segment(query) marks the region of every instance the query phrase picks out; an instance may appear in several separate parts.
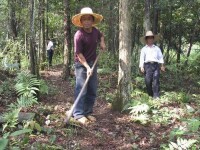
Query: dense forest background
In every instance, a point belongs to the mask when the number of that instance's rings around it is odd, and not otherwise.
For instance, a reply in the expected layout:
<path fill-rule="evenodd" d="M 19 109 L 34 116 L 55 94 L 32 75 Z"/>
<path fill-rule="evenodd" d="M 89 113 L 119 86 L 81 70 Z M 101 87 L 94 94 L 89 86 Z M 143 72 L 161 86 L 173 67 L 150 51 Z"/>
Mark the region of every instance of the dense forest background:
<path fill-rule="evenodd" d="M 36 139 L 29 137 L 34 134 L 42 139 L 44 135 L 48 139 L 45 143 L 40 140 L 34 145 L 32 145 L 32 149 L 116 149 L 199 149 L 200 145 L 199 141 L 200 125 L 199 113 L 200 102 L 200 0 L 97 0 L 5 0 L 1 0 L 0 5 L 0 91 L 1 114 L 0 121 L 2 126 L 1 129 L 0 150 L 6 148 L 30 149 L 31 143 L 35 143 Z M 69 109 L 69 106 L 64 107 L 63 110 L 57 111 L 58 104 L 53 103 L 49 106 L 45 102 L 53 97 L 57 98 L 64 103 L 59 105 L 63 106 L 70 101 L 65 98 L 73 98 L 74 75 L 73 74 L 73 36 L 77 29 L 71 22 L 72 16 L 80 12 L 82 7 L 91 7 L 95 13 L 103 14 L 104 20 L 97 26 L 104 34 L 107 47 L 107 51 L 102 54 L 99 61 L 99 100 L 98 105 L 102 104 L 102 110 L 107 110 L 107 103 L 110 107 L 110 111 L 117 110 L 119 114 L 108 121 L 108 129 L 112 129 L 111 124 L 114 124 L 111 120 L 116 118 L 123 114 L 122 118 L 126 116 L 125 120 L 121 122 L 115 122 L 114 130 L 104 135 L 105 130 L 102 122 L 97 122 L 97 124 L 87 129 L 83 128 L 79 130 L 82 134 L 78 136 L 77 129 L 72 128 L 64 130 L 62 126 L 54 126 L 54 124 L 49 128 L 45 128 L 48 124 L 37 117 L 30 118 L 21 124 L 18 118 L 22 112 L 26 114 L 32 112 L 35 116 L 39 116 L 44 118 L 51 114 L 51 122 L 59 122 L 56 118 L 62 113 Z M 160 101 L 154 101 L 146 95 L 143 76 L 139 71 L 139 57 L 141 49 L 144 45 L 140 42 L 140 38 L 149 30 L 160 36 L 160 40 L 156 43 L 161 49 L 163 53 L 166 67 L 166 72 L 161 74 L 161 96 Z M 51 38 L 55 46 L 53 61 L 53 67 L 48 66 L 46 54 L 46 39 Z M 98 140 L 91 147 L 84 143 L 79 137 L 85 138 L 84 134 L 87 130 L 92 134 L 90 141 L 94 135 Z M 39 111 L 38 107 L 42 105 L 46 106 L 42 110 L 42 115 Z M 108 136 L 109 142 L 105 144 L 104 136 Z M 121 130 L 119 138 L 114 134 Z M 124 138 L 125 147 L 120 141 Z M 103 130 L 95 131 L 98 126 Z M 60 93 L 64 93 L 63 97 L 59 97 Z M 99 108 L 96 115 L 102 111 Z M 57 131 L 62 128 L 62 133 Z M 139 134 L 137 130 L 143 130 Z M 48 107 L 57 108 L 52 110 Z M 114 141 L 115 137 L 118 141 Z"/>

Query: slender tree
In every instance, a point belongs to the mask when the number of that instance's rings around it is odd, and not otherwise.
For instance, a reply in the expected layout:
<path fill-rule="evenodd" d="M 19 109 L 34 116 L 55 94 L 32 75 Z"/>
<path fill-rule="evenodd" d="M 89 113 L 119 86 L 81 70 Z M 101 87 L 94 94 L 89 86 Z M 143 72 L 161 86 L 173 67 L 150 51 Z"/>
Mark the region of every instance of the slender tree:
<path fill-rule="evenodd" d="M 45 32 L 45 0 L 39 0 L 39 13 L 40 29 L 39 45 L 40 49 L 39 47 L 39 53 L 42 54 L 38 56 L 40 56 L 39 58 L 41 61 L 41 70 L 45 69 L 44 68 L 44 64 L 46 60 L 46 47 Z"/>
<path fill-rule="evenodd" d="M 34 21 L 35 15 L 34 17 L 35 13 L 34 15 L 35 6 L 34 8 L 35 4 L 35 0 L 29 0 L 30 6 L 30 53 L 29 51 L 30 57 L 30 69 L 32 74 L 39 76 L 39 73 L 37 65 L 36 47 L 35 36 L 34 25 Z"/>
<path fill-rule="evenodd" d="M 181 53 L 182 49 L 181 51 L 182 41 L 182 26 L 183 25 L 179 24 L 178 29 L 179 32 L 178 37 L 177 51 L 177 63 L 180 63 Z"/>
<path fill-rule="evenodd" d="M 109 26 L 109 30 L 108 30 L 110 38 L 108 40 L 108 50 L 112 52 L 113 54 L 114 52 L 114 32 L 115 32 L 114 28 L 114 24 L 113 19 L 114 21 L 114 15 L 112 10 L 113 10 L 114 5 L 113 2 L 115 1 L 109 1 L 109 8 L 110 10 L 108 22 Z"/>
<path fill-rule="evenodd" d="M 45 0 L 46 12 L 46 25 L 45 23 L 46 27 L 46 39 L 50 38 L 49 37 L 49 13 L 48 15 L 49 11 L 49 1 L 47 0 Z"/>
<path fill-rule="evenodd" d="M 145 0 L 145 13 L 144 22 L 144 26 L 145 32 L 151 30 L 151 26 L 150 15 L 150 0 Z"/>
<path fill-rule="evenodd" d="M 189 57 L 191 52 L 192 47 L 195 36 L 195 33 L 198 32 L 198 27 L 200 26 L 198 26 L 200 23 L 200 18 L 198 19 L 197 17 L 197 20 L 194 26 L 195 27 L 191 29 L 191 32 L 189 40 L 189 46 L 187 52 L 187 57 Z"/>
<path fill-rule="evenodd" d="M 169 40 L 167 41 L 168 45 L 167 46 L 166 57 L 165 61 L 167 65 L 169 62 L 169 58 L 170 54 L 169 53 L 171 48 L 172 40 L 172 8 L 170 4 L 169 10 L 169 14 L 168 12 L 169 16 L 169 23 L 168 21 L 169 25 L 169 29 L 167 33 L 166 31 L 166 37 L 169 37 L 165 39 Z"/>
<path fill-rule="evenodd" d="M 113 109 L 116 110 L 121 111 L 125 103 L 127 103 L 130 99 L 131 85 L 130 80 L 131 82 L 131 50 L 132 46 L 131 39 L 131 26 L 130 13 L 131 13 L 129 8 L 130 0 L 119 0 L 119 45 L 119 62 L 118 81 L 118 95 L 117 99 L 113 102 Z"/>
<path fill-rule="evenodd" d="M 9 7 L 10 12 L 9 10 L 10 18 L 10 31 L 13 39 L 17 39 L 16 38 L 18 35 L 17 25 L 18 26 L 16 15 L 16 6 L 14 6 L 18 3 L 14 0 L 10 0 L 8 1 Z"/>
<path fill-rule="evenodd" d="M 153 10 L 154 14 L 153 21 L 153 33 L 156 34 L 158 33 L 158 26 L 159 28 L 158 23 L 159 11 L 158 4 L 158 0 L 153 0 Z"/>
<path fill-rule="evenodd" d="M 64 0 L 64 7 L 65 5 L 64 12 L 64 57 L 63 74 L 63 79 L 65 80 L 69 78 L 70 74 L 70 70 L 71 56 L 71 46 L 72 48 L 71 39 L 71 34 L 70 17 L 70 0 Z"/>

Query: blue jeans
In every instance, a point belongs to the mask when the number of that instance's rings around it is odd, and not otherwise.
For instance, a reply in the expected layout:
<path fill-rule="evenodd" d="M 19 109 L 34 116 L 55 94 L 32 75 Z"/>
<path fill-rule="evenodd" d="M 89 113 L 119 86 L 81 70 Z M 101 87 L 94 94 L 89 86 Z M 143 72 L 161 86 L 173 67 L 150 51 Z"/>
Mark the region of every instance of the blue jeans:
<path fill-rule="evenodd" d="M 78 119 L 82 117 L 87 116 L 93 112 L 93 108 L 97 94 L 97 67 L 95 67 L 93 71 L 93 73 L 89 80 L 87 85 L 82 94 L 77 104 L 74 109 L 73 113 L 73 117 L 76 119 Z M 87 77 L 87 70 L 81 63 L 77 62 L 75 64 L 76 86 L 75 87 L 75 101 L 78 96 L 84 84 Z M 91 68 L 93 64 L 93 62 L 92 61 L 92 63 L 88 63 Z"/>
<path fill-rule="evenodd" d="M 157 63 L 146 63 L 144 64 L 145 72 L 145 82 L 147 90 L 148 95 L 153 97 L 154 98 L 160 97 L 159 96 L 160 84 L 159 80 L 160 74 L 159 64 Z"/>

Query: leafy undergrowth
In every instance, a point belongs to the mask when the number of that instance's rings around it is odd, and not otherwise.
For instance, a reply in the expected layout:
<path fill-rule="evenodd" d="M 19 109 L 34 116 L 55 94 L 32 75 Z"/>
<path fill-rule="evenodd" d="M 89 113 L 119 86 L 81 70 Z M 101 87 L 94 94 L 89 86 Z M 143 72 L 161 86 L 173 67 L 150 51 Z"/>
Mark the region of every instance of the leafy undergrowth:
<path fill-rule="evenodd" d="M 174 76 L 170 73 L 167 72 L 162 75 L 161 86 L 161 98 L 158 100 L 154 100 L 148 97 L 144 92 L 144 81 L 142 76 L 134 79 L 133 82 L 134 91 L 132 93 L 130 103 L 125 106 L 123 113 L 112 111 L 111 104 L 115 97 L 117 81 L 117 75 L 115 72 L 111 74 L 107 73 L 99 76 L 99 87 L 98 91 L 99 95 L 94 108 L 94 115 L 97 119 L 97 122 L 84 126 L 79 125 L 72 122 L 70 126 L 66 127 L 64 125 L 65 114 L 70 108 L 73 103 L 74 81 L 74 77 L 69 81 L 63 81 L 61 77 L 61 67 L 57 66 L 41 73 L 43 79 L 49 84 L 49 94 L 41 95 L 38 100 L 38 104 L 26 109 L 22 109 L 23 112 L 35 112 L 35 118 L 31 121 L 24 123 L 19 123 L 16 127 L 9 131 L 1 133 L 1 137 L 5 139 L 9 139 L 8 147 L 20 149 L 49 150 L 95 150 L 124 150 L 141 149 L 139 150 L 156 149 L 200 149 L 200 144 L 199 131 L 200 122 L 199 118 L 200 114 L 199 108 L 200 96 L 199 86 L 192 78 L 185 80 L 184 77 L 179 78 L 182 85 L 175 83 Z M 6 95 L 2 92 L 0 95 L 1 99 L 6 99 L 6 102 L 2 103 L 0 110 L 5 111 L 7 105 L 15 100 L 17 95 L 11 94 Z M 30 130 L 23 130 L 25 124 Z M 198 77 L 195 81 L 199 81 Z M 9 85 L 7 88 L 11 90 Z M 181 82 L 182 79 L 186 82 Z M 4 88 L 2 91 L 6 91 Z"/>

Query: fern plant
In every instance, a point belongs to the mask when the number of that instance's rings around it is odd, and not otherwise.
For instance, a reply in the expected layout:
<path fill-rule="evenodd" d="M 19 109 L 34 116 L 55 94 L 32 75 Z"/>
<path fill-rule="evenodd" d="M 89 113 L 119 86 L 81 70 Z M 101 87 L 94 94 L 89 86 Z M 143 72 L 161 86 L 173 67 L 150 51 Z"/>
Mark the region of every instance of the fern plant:
<path fill-rule="evenodd" d="M 27 107 L 25 108 L 30 107 L 34 104 L 38 103 L 37 100 L 38 99 L 34 96 L 30 94 L 25 96 L 24 95 L 20 96 L 17 100 L 16 106 L 17 105 L 19 107 Z"/>
<path fill-rule="evenodd" d="M 3 130 L 4 132 L 6 128 L 15 128 L 15 127 L 18 122 L 18 115 L 21 109 L 22 108 L 17 108 L 19 109 L 15 109 L 7 113 L 4 113 L 3 115 L 3 119 L 4 119 L 6 123 L 4 124 L 3 125 Z"/>
<path fill-rule="evenodd" d="M 25 96 L 30 94 L 30 93 L 34 95 L 36 95 L 36 91 L 39 91 L 39 88 L 38 88 L 40 84 L 39 80 L 34 76 L 26 72 L 21 72 L 23 73 L 19 73 L 16 80 L 17 82 L 15 86 L 15 88 L 19 96 L 21 95 L 25 95 Z"/>
<path fill-rule="evenodd" d="M 191 119 L 189 119 L 185 122 L 187 122 L 188 129 L 193 132 L 197 132 L 200 126 L 200 120 L 193 118 Z"/>
<path fill-rule="evenodd" d="M 131 110 L 130 112 L 132 120 L 134 121 L 138 121 L 142 123 L 142 124 L 146 124 L 148 122 L 149 118 L 150 117 L 148 113 L 150 109 L 150 107 L 146 104 L 141 104 L 131 107 L 127 108 Z"/>
<path fill-rule="evenodd" d="M 19 73 L 16 79 L 16 83 L 15 87 L 17 94 L 18 92 L 19 97 L 15 103 L 10 104 L 8 109 L 9 111 L 9 112 L 4 114 L 4 118 L 6 122 L 3 126 L 3 131 L 7 128 L 14 128 L 17 123 L 18 119 L 18 115 L 21 109 L 25 107 L 25 108 L 30 107 L 37 102 L 36 92 L 39 91 L 40 81 L 34 76 L 26 72 L 21 72 L 23 73 Z"/>
<path fill-rule="evenodd" d="M 193 146 L 197 141 L 198 140 L 188 139 L 190 140 L 179 138 L 178 137 L 177 142 L 178 143 L 170 142 L 169 146 L 170 150 L 187 150 Z"/>
<path fill-rule="evenodd" d="M 23 73 L 19 73 L 16 79 L 15 89 L 19 97 L 15 103 L 11 103 L 8 108 L 8 112 L 3 114 L 3 119 L 5 120 L 5 124 L 3 124 L 3 133 L 8 127 L 8 129 L 12 129 L 15 128 L 18 123 L 18 118 L 20 110 L 25 107 L 26 108 L 33 106 L 33 104 L 37 103 L 37 101 L 36 92 L 41 90 L 43 93 L 47 93 L 48 92 L 48 88 L 43 80 L 39 80 L 34 76 L 26 72 L 21 72 Z M 36 130 L 41 131 L 41 128 L 39 124 L 33 121 L 28 125 L 33 126 L 33 128 L 29 129 L 24 128 L 26 129 L 16 131 L 9 135 L 7 136 L 16 136 L 30 132 L 32 132 L 33 129 L 38 129 Z M 0 139 L 0 147 L 6 147 L 8 144 L 8 139 L 6 138 L 2 139 Z M 29 123 L 28 121 L 27 124 Z"/>

